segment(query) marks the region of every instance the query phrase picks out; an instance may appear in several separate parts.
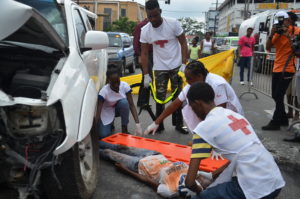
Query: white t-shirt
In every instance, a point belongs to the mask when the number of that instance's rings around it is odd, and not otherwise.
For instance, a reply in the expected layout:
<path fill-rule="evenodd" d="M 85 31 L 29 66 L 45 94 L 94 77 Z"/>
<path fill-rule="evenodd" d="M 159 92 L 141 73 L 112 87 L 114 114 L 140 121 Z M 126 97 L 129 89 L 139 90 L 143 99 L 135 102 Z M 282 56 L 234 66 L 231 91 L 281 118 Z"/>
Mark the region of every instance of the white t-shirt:
<path fill-rule="evenodd" d="M 260 141 L 249 122 L 248 120 L 241 115 L 230 110 L 220 107 L 216 107 L 209 112 L 204 121 L 200 122 L 194 130 L 194 132 L 215 148 L 215 150 L 231 161 L 230 165 L 225 169 L 222 173 L 210 187 L 214 186 L 218 184 L 230 181 L 232 176 L 236 174 L 239 183 L 247 199 L 256 199 L 261 198 L 271 193 L 277 189 L 282 188 L 285 184 L 281 173 L 272 156 L 265 148 Z M 221 176 L 225 179 L 220 180 Z M 228 176 L 224 176 L 225 172 Z"/>
<path fill-rule="evenodd" d="M 211 38 L 208 42 L 206 39 L 201 40 L 203 41 L 203 46 L 202 53 L 208 54 L 212 54 L 212 49 L 211 51 L 212 45 L 212 40 Z"/>
<path fill-rule="evenodd" d="M 243 110 L 238 98 L 235 93 L 234 91 L 227 81 L 222 77 L 218 75 L 212 73 L 208 73 L 206 77 L 205 82 L 209 84 L 213 89 L 215 93 L 215 96 L 214 101 L 216 105 L 217 106 L 226 103 L 227 108 L 236 112 L 243 115 Z M 188 90 L 189 92 L 190 85 L 186 85 L 179 95 L 178 97 L 181 102 L 187 101 L 187 105 L 183 107 L 182 112 L 184 120 L 188 127 L 191 131 L 196 127 L 201 120 L 198 118 L 190 106 L 189 107 L 187 96 Z"/>
<path fill-rule="evenodd" d="M 126 94 L 131 92 L 131 88 L 130 87 L 126 82 L 120 81 L 119 92 L 120 93 L 117 93 L 111 89 L 109 84 L 107 84 L 100 90 L 99 95 L 99 99 L 104 101 L 101 112 L 101 120 L 104 125 L 108 125 L 109 124 L 114 120 L 115 116 L 115 107 L 117 103 L 120 99 L 122 99 L 126 98 Z"/>
<path fill-rule="evenodd" d="M 170 70 L 178 67 L 182 64 L 181 47 L 177 37 L 181 35 L 183 32 L 180 22 L 175 19 L 171 18 L 167 18 L 163 17 L 163 22 L 158 28 L 154 28 L 151 23 L 146 24 L 141 30 L 140 42 L 143 43 L 153 44 L 153 63 L 154 61 L 153 68 L 155 70 Z"/>

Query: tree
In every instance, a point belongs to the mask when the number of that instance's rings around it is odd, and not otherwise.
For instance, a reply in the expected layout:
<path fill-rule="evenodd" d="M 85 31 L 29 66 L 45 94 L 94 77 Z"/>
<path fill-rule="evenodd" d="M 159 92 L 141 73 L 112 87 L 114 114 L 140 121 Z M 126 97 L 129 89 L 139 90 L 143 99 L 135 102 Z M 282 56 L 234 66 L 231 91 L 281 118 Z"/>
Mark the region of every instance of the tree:
<path fill-rule="evenodd" d="M 124 32 L 129 34 L 131 35 L 137 23 L 133 21 L 131 21 L 126 17 L 121 17 L 120 19 L 113 22 L 112 23 L 108 29 L 106 31 L 120 32 Z"/>
<path fill-rule="evenodd" d="M 201 37 L 203 34 L 204 25 L 206 25 L 202 22 L 200 22 L 189 17 L 185 17 L 178 20 L 182 23 L 182 27 L 184 30 L 186 35 L 197 35 Z"/>

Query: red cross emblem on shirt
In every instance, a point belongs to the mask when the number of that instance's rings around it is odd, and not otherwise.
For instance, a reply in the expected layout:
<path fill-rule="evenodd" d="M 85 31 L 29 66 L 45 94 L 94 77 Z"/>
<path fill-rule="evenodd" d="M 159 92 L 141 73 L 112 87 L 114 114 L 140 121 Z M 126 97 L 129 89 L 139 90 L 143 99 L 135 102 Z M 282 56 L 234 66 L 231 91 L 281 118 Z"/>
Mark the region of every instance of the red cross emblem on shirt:
<path fill-rule="evenodd" d="M 168 40 L 160 40 L 153 42 L 157 45 L 160 45 L 160 48 L 164 48 L 166 43 L 168 43 Z"/>
<path fill-rule="evenodd" d="M 239 130 L 243 131 L 244 134 L 247 135 L 251 134 L 251 131 L 246 127 L 249 125 L 247 121 L 244 119 L 238 119 L 233 116 L 234 115 L 231 115 L 227 117 L 231 120 L 232 120 L 232 124 L 231 122 L 229 125 L 233 131 L 235 131 Z"/>

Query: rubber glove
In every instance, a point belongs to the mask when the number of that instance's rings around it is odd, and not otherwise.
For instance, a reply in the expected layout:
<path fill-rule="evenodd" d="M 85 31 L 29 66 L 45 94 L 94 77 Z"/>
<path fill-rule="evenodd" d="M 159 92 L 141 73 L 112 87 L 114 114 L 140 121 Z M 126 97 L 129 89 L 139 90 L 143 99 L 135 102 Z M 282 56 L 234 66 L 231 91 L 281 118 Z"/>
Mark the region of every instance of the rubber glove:
<path fill-rule="evenodd" d="M 141 124 L 139 123 L 134 124 L 136 125 L 135 131 L 135 135 L 143 135 L 142 128 L 141 129 Z"/>
<path fill-rule="evenodd" d="M 181 72 L 185 72 L 184 71 L 186 67 L 186 64 L 181 64 L 179 71 Z"/>
<path fill-rule="evenodd" d="M 147 88 L 149 87 L 151 80 L 152 82 L 150 75 L 149 74 L 145 74 L 144 77 L 144 87 Z"/>
<path fill-rule="evenodd" d="M 159 127 L 159 125 L 154 122 L 150 125 L 149 125 L 144 133 L 146 135 L 150 134 L 152 131 L 152 135 L 154 135 Z"/>
<path fill-rule="evenodd" d="M 214 150 L 212 150 L 211 153 L 211 159 L 214 160 L 214 159 L 219 160 L 219 158 L 223 160 L 224 160 L 224 159 L 221 154 L 217 152 Z"/>

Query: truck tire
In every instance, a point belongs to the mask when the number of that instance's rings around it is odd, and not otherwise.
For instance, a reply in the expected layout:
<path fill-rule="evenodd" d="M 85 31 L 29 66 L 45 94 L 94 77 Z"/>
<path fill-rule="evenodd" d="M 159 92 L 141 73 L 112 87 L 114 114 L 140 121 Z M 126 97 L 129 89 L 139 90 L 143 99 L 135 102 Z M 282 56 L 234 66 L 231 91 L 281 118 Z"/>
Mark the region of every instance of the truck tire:
<path fill-rule="evenodd" d="M 81 142 L 75 145 L 69 150 L 62 155 L 62 159 L 61 164 L 54 167 L 55 172 L 58 179 L 63 189 L 59 189 L 58 183 L 54 179 L 50 168 L 46 169 L 42 174 L 42 184 L 45 194 L 48 199 L 90 199 L 95 191 L 97 184 L 99 165 L 98 140 L 98 136 L 96 132 L 94 126 L 89 135 Z"/>
<path fill-rule="evenodd" d="M 129 72 L 131 73 L 135 73 L 135 69 L 136 67 L 134 59 L 132 63 L 129 67 Z"/>

